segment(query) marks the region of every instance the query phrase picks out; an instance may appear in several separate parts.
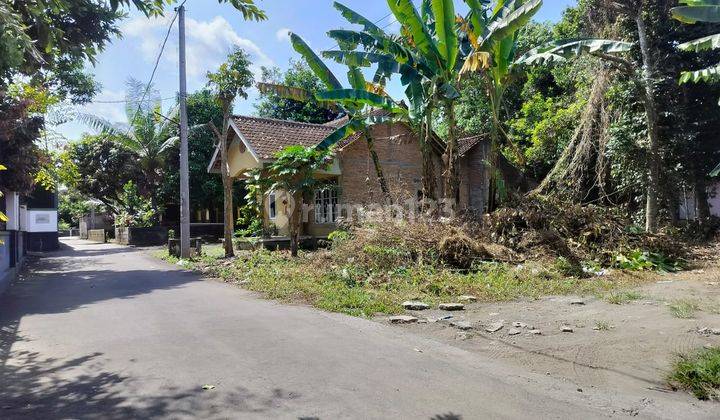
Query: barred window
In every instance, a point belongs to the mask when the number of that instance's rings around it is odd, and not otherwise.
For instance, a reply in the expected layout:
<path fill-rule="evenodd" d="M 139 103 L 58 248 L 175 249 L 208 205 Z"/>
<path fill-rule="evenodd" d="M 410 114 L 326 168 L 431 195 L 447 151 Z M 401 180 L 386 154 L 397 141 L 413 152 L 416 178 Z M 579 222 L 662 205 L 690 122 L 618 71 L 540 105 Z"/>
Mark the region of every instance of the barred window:
<path fill-rule="evenodd" d="M 270 193 L 268 198 L 269 210 L 269 218 L 274 220 L 275 219 L 277 214 L 276 195 L 274 191 Z"/>
<path fill-rule="evenodd" d="M 326 188 L 328 189 L 316 190 L 315 195 L 315 222 L 319 224 L 334 223 L 338 217 L 338 203 L 337 188 Z"/>

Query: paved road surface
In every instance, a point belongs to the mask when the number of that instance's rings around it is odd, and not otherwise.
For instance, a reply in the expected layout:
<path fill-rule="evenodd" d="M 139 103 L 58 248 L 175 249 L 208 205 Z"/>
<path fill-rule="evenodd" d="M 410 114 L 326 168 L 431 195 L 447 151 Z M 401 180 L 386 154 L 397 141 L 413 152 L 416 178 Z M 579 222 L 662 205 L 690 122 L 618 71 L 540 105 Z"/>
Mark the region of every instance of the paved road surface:
<path fill-rule="evenodd" d="M 701 418 L 709 415 L 678 401 L 659 406 L 628 396 L 622 400 L 591 391 L 579 392 L 570 384 L 510 368 L 476 354 L 400 332 L 395 328 L 360 319 L 266 301 L 238 288 L 217 282 L 200 280 L 198 276 L 157 260 L 142 251 L 67 239 L 64 250 L 32 262 L 32 270 L 0 297 L 0 418 L 86 418 L 109 419 L 140 418 L 211 418 L 396 419 L 575 418 L 622 417 L 640 407 L 641 416 Z M 201 389 L 207 384 L 216 386 L 211 390 Z"/>

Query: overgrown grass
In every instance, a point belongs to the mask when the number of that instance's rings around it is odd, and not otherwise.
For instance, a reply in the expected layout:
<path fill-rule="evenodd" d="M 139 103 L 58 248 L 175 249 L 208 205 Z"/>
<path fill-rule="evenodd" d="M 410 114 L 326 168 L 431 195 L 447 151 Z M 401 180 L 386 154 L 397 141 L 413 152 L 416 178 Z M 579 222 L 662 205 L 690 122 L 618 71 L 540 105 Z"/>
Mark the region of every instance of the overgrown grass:
<path fill-rule="evenodd" d="M 668 381 L 674 388 L 686 390 L 693 393 L 696 397 L 702 400 L 714 399 L 715 400 L 720 400 L 720 348 L 712 348 L 710 349 L 704 349 L 691 354 L 679 355 L 673 365 L 671 372 L 668 377 Z"/>
<path fill-rule="evenodd" d="M 668 306 L 673 316 L 683 319 L 689 319 L 694 318 L 696 312 L 700 310 L 700 306 L 698 302 L 694 300 L 690 299 L 680 299 L 672 302 Z"/>
<path fill-rule="evenodd" d="M 588 294 L 603 295 L 618 286 L 618 281 L 602 277 L 581 279 L 563 276 L 557 269 L 536 264 L 517 266 L 501 263 L 480 263 L 471 271 L 455 270 L 427 264 L 399 264 L 397 258 L 404 258 L 400 250 L 379 247 L 365 249 L 373 257 L 370 264 L 360 264 L 354 257 L 347 258 L 341 263 L 331 256 L 331 251 L 321 251 L 314 253 L 302 253 L 299 258 L 293 259 L 287 253 L 262 251 L 239 253 L 237 258 L 230 260 L 222 259 L 222 253 L 208 247 L 202 257 L 188 262 L 186 266 L 230 283 L 241 283 L 245 288 L 262 293 L 268 298 L 288 302 L 303 302 L 324 310 L 366 317 L 382 314 L 394 314 L 403 312 L 401 302 L 411 299 L 421 300 L 432 305 L 453 300 L 462 295 L 474 295 L 482 302 L 512 301 L 519 299 L 534 299 L 548 295 Z M 170 257 L 164 251 L 156 256 L 177 264 L 177 259 Z"/>
<path fill-rule="evenodd" d="M 605 296 L 605 300 L 609 303 L 619 305 L 626 304 L 630 302 L 642 299 L 642 295 L 634 291 L 618 291 L 616 292 L 611 292 Z"/>

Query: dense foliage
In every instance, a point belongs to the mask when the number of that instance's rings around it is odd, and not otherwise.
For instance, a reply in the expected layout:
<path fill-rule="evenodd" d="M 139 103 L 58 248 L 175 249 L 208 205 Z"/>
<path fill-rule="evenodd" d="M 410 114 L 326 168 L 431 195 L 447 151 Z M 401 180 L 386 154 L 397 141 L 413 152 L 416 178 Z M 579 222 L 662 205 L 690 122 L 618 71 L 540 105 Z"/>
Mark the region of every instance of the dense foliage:
<path fill-rule="evenodd" d="M 338 112 L 320 104 L 316 100 L 300 101 L 284 97 L 271 90 L 261 90 L 259 99 L 255 106 L 257 115 L 261 117 L 312 123 L 325 123 L 338 118 Z M 291 60 L 289 67 L 285 72 L 281 72 L 279 68 L 275 67 L 269 68 L 263 66 L 260 82 L 267 84 L 272 84 L 295 88 L 299 88 L 309 92 L 316 93 L 323 90 L 322 82 L 307 65 L 301 62 Z"/>

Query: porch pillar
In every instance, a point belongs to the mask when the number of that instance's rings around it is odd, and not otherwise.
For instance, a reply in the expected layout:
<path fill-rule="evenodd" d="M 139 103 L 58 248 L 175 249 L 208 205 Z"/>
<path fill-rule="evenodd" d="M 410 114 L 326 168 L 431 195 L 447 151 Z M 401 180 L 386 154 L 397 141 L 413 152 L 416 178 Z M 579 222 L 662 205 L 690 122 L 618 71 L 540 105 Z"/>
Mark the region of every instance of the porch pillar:
<path fill-rule="evenodd" d="M 5 195 L 6 210 L 6 214 L 9 220 L 6 224 L 6 230 L 18 231 L 20 228 L 20 216 L 19 197 L 19 193 L 15 192 L 7 192 Z"/>

